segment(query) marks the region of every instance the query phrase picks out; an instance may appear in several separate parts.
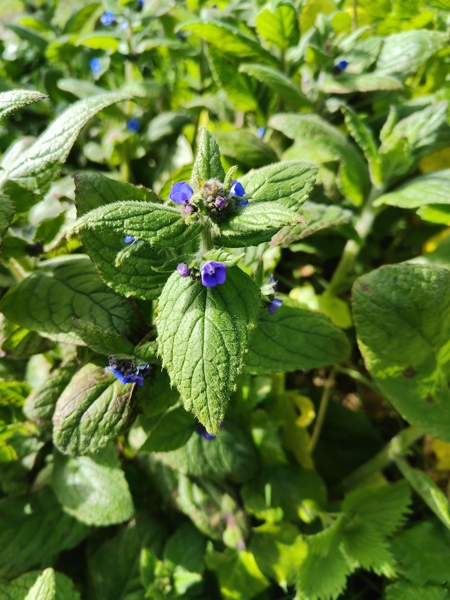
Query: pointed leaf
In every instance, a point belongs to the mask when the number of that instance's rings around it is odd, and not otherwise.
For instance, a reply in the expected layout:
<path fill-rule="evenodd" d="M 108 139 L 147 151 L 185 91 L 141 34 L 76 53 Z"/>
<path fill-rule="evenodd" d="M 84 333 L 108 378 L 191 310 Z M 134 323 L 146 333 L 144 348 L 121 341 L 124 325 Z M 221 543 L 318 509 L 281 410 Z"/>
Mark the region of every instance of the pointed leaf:
<path fill-rule="evenodd" d="M 237 375 L 241 368 L 251 329 L 255 327 L 260 305 L 260 291 L 251 279 L 237 267 L 229 267 L 225 284 L 210 288 L 203 287 L 200 281 L 181 277 L 175 272 L 169 279 L 160 297 L 157 322 L 159 350 L 172 381 L 183 397 L 186 409 L 194 413 L 210 433 L 217 434 Z"/>
<path fill-rule="evenodd" d="M 49 568 L 44 570 L 27 594 L 24 600 L 55 600 L 56 596 L 55 585 L 55 574 L 53 569 Z"/>
<path fill-rule="evenodd" d="M 90 456 L 79 457 L 75 458 L 56 453 L 55 458 L 52 479 L 53 488 L 65 512 L 73 516 L 79 521 L 88 525 L 103 526 L 116 524 L 130 519 L 134 511 L 131 495 L 123 472 L 121 468 L 115 447 L 109 446 Z"/>
<path fill-rule="evenodd" d="M 264 40 L 270 44 L 274 44 L 284 49 L 297 44 L 299 35 L 298 26 L 298 18 L 296 9 L 292 3 L 284 1 L 270 4 L 256 15 L 256 28 L 258 33 Z"/>
<path fill-rule="evenodd" d="M 35 103 L 47 97 L 46 95 L 36 91 L 20 90 L 9 91 L 0 93 L 0 123 L 17 110 L 28 105 Z"/>
<path fill-rule="evenodd" d="M 244 64 L 239 67 L 239 72 L 247 74 L 255 78 L 262 83 L 268 86 L 272 91 L 277 93 L 282 98 L 288 102 L 294 108 L 299 108 L 311 105 L 308 99 L 303 93 L 287 76 L 273 68 L 268 66 L 256 64 Z"/>
<path fill-rule="evenodd" d="M 107 356 L 113 355 L 117 358 L 131 358 L 134 354 L 134 346 L 121 335 L 114 331 L 103 328 L 84 320 L 74 318 L 73 323 L 75 330 L 84 342 L 97 353 Z"/>
<path fill-rule="evenodd" d="M 362 74 L 344 73 L 336 77 L 329 75 L 325 75 L 320 81 L 319 85 L 322 92 L 329 94 L 348 94 L 358 92 L 363 92 L 383 90 L 394 91 L 403 91 L 403 84 L 397 79 L 387 75 L 382 75 L 375 72 Z"/>
<path fill-rule="evenodd" d="M 437 204 L 450 205 L 450 169 L 434 171 L 409 180 L 408 182 L 402 185 L 391 192 L 382 196 L 375 201 L 374 206 L 379 206 L 384 204 L 404 208 L 415 209 L 430 204 Z"/>
<path fill-rule="evenodd" d="M 219 147 L 214 137 L 206 128 L 202 127 L 199 133 L 198 149 L 192 171 L 191 182 L 194 186 L 197 180 L 201 180 L 205 181 L 211 178 L 215 178 L 222 182 L 225 180 L 225 172 L 222 165 L 221 160 Z"/>
<path fill-rule="evenodd" d="M 270 146 L 257 137 L 252 133 L 247 131 L 239 130 L 237 131 L 218 131 L 215 136 L 219 145 L 222 154 L 251 167 L 260 167 L 277 161 L 277 156 Z"/>
<path fill-rule="evenodd" d="M 430 30 L 420 29 L 401 32 L 388 36 L 385 40 L 378 58 L 377 65 L 377 72 L 393 74 L 397 73 L 403 75 L 414 72 L 430 58 L 434 54 L 446 45 L 448 41 L 448 37 L 446 33 Z"/>
<path fill-rule="evenodd" d="M 258 103 L 254 96 L 252 88 L 249 80 L 246 76 L 239 73 L 236 65 L 225 57 L 221 52 L 210 46 L 208 55 L 210 60 L 214 77 L 218 86 L 222 88 L 237 110 L 250 111 L 256 111 L 258 107 Z"/>
<path fill-rule="evenodd" d="M 14 207 L 11 201 L 8 197 L 3 194 L 0 194 L 0 254 L 2 247 L 3 237 L 7 229 L 11 223 L 14 215 Z"/>
<path fill-rule="evenodd" d="M 4 582 L 0 583 L 0 598 L 7 600 L 25 600 L 28 592 L 38 579 L 41 574 L 39 571 L 32 571 L 21 575 L 10 582 Z M 55 571 L 55 600 L 81 600 L 79 593 L 75 591 L 72 581 L 67 577 L 61 573 Z"/>

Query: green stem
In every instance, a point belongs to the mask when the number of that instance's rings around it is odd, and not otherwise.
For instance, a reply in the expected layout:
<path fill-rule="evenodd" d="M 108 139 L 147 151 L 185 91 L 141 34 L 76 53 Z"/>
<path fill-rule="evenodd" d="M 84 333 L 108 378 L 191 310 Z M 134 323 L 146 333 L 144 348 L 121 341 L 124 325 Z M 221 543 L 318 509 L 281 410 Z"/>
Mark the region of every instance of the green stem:
<path fill-rule="evenodd" d="M 322 429 L 332 389 L 335 382 L 335 368 L 333 368 L 324 384 L 324 388 L 320 403 L 319 410 L 309 445 L 308 450 L 311 455 L 314 451 L 316 446 Z"/>
<path fill-rule="evenodd" d="M 339 295 L 348 289 L 351 285 L 354 275 L 354 268 L 357 256 L 371 230 L 374 220 L 380 210 L 373 207 L 373 202 L 383 193 L 383 189 L 372 187 L 366 203 L 355 225 L 355 229 L 359 237 L 359 240 L 349 240 L 345 246 L 343 254 L 336 270 L 334 273 L 327 291 L 331 295 Z"/>
<path fill-rule="evenodd" d="M 199 253 L 201 258 L 205 253 L 214 248 L 213 236 L 212 235 L 211 226 L 206 222 L 204 222 L 204 225 L 201 238 Z"/>
<path fill-rule="evenodd" d="M 421 437 L 424 435 L 423 430 L 414 426 L 410 426 L 402 431 L 389 442 L 380 452 L 367 462 L 358 468 L 341 482 L 338 491 L 345 491 L 353 489 L 385 468 L 394 460 L 399 456 L 404 455 L 410 446 Z"/>

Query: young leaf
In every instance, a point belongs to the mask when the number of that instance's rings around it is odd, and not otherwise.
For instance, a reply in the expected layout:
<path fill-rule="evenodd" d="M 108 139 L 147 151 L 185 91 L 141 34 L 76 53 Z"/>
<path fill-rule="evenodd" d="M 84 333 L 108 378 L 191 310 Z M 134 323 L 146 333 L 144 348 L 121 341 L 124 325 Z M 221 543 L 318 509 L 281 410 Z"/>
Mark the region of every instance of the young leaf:
<path fill-rule="evenodd" d="M 47 97 L 46 95 L 36 91 L 20 90 L 9 91 L 0 93 L 0 123 L 6 119 L 17 110 L 28 105 L 38 102 Z"/>
<path fill-rule="evenodd" d="M 135 384 L 122 384 L 110 373 L 103 368 L 89 363 L 77 372 L 58 400 L 53 417 L 54 431 L 53 430 L 54 443 L 62 452 L 75 456 L 95 452 L 104 446 L 129 424 L 134 415 L 131 399 Z"/>
<path fill-rule="evenodd" d="M 349 343 L 344 333 L 338 328 L 324 315 L 299 306 L 290 305 L 287 299 L 273 316 L 266 311 L 261 313 L 256 330 L 250 344 L 248 353 L 245 358 L 245 372 L 256 374 L 268 374 L 280 371 L 292 371 L 300 369 L 310 369 L 338 363 L 347 358 L 350 350 Z"/>
<path fill-rule="evenodd" d="M 4 582 L 0 583 L 0 598 L 7 600 L 25 600 L 27 594 L 36 582 L 41 574 L 39 571 L 31 571 L 20 576 L 9 582 Z M 55 582 L 55 600 L 81 600 L 79 593 L 75 591 L 71 580 L 60 572 L 54 572 Z"/>
<path fill-rule="evenodd" d="M 6 579 L 10 579 L 22 573 L 35 565 L 49 561 L 63 550 L 75 547 L 88 535 L 88 529 L 83 525 L 62 511 L 51 490 L 47 488 L 41 492 L 26 496 L 11 497 L 0 500 L 0 541 L 2 552 L 0 567 L 0 577 Z"/>
<path fill-rule="evenodd" d="M 256 78 L 257 80 L 266 85 L 274 92 L 276 92 L 279 96 L 285 100 L 295 109 L 311 105 L 308 99 L 303 93 L 287 76 L 273 68 L 265 65 L 253 64 L 254 63 L 246 64 L 245 63 L 239 66 L 239 72 L 244 73 Z"/>
<path fill-rule="evenodd" d="M 123 239 L 125 235 L 130 235 L 151 245 L 164 248 L 171 248 L 178 247 L 191 240 L 197 236 L 201 227 L 199 223 L 188 225 L 178 209 L 171 206 L 130 200 L 116 202 L 94 209 L 80 218 L 72 228 L 72 232 L 87 230 L 98 230 L 119 236 Z"/>
<path fill-rule="evenodd" d="M 313 189 L 318 169 L 315 164 L 299 161 L 284 161 L 258 169 L 249 171 L 246 175 L 242 176 L 240 180 L 247 194 L 251 199 L 251 203 L 279 201 L 285 207 L 297 211 L 308 198 Z"/>
<path fill-rule="evenodd" d="M 256 19 L 256 28 L 258 33 L 264 40 L 270 44 L 274 44 L 284 49 L 297 44 L 299 35 L 298 26 L 298 18 L 296 9 L 292 3 L 285 1 L 269 5 L 257 14 Z"/>
<path fill-rule="evenodd" d="M 270 118 L 269 125 L 280 131 L 289 138 L 299 142 L 309 148 L 316 148 L 327 151 L 334 159 L 341 161 L 340 178 L 340 185 L 343 193 L 356 205 L 360 205 L 367 195 L 370 185 L 368 169 L 360 154 L 340 131 L 316 115 L 278 114 Z"/>
<path fill-rule="evenodd" d="M 270 146 L 250 132 L 242 130 L 236 131 L 218 131 L 215 136 L 219 145 L 222 154 L 250 167 L 260 167 L 268 164 L 273 163 L 277 160 L 277 155 Z"/>
<path fill-rule="evenodd" d="M 358 279 L 353 286 L 353 312 L 359 346 L 369 371 L 382 392 L 408 421 L 445 441 L 450 441 L 450 392 L 447 384 L 450 379 L 450 365 L 447 358 L 450 334 L 450 273 L 446 268 L 407 264 L 388 265 Z"/>
<path fill-rule="evenodd" d="M 120 335 L 129 336 L 136 332 L 141 326 L 135 313 L 128 301 L 115 294 L 101 281 L 89 259 L 80 255 L 75 255 L 49 261 L 18 284 L 10 289 L 0 302 L 0 309 L 8 319 L 28 329 L 34 330 L 51 339 L 67 343 L 84 344 L 83 340 L 74 330 L 72 318 L 86 319 L 96 325 L 116 332 Z"/>
<path fill-rule="evenodd" d="M 49 568 L 44 570 L 26 595 L 25 600 L 55 600 L 56 596 L 55 585 L 55 574 L 53 569 Z"/>
<path fill-rule="evenodd" d="M 247 551 L 228 548 L 223 552 L 212 551 L 206 554 L 205 558 L 208 568 L 217 574 L 222 595 L 225 600 L 231 600 L 235 594 L 233 590 L 239 589 L 239 600 L 250 600 L 259 594 L 262 594 L 270 585 L 269 581 L 260 570 L 252 553 Z"/>
<path fill-rule="evenodd" d="M 191 182 L 194 186 L 197 181 L 201 180 L 205 181 L 211 178 L 215 178 L 223 182 L 225 177 L 225 172 L 221 162 L 220 151 L 216 141 L 212 135 L 207 129 L 202 127 L 199 134 L 198 148 L 192 171 Z"/>
<path fill-rule="evenodd" d="M 65 512 L 73 516 L 79 521 L 88 525 L 103 526 L 116 524 L 130 519 L 134 511 L 131 495 L 117 456 L 116 448 L 112 446 L 107 446 L 93 455 L 74 458 L 65 456 L 59 453 L 55 453 L 52 481 L 54 491 Z"/>
<path fill-rule="evenodd" d="M 169 279 L 160 297 L 157 322 L 159 350 L 172 381 L 177 387 L 184 400 L 185 407 L 196 415 L 210 433 L 217 434 L 237 375 L 241 368 L 251 329 L 255 327 L 260 305 L 260 291 L 251 279 L 237 267 L 227 268 L 226 283 L 207 289 L 198 281 L 181 277 L 175 272 Z"/>
<path fill-rule="evenodd" d="M 98 112 L 109 105 L 128 99 L 124 94 L 112 92 L 91 97 L 77 102 L 71 106 L 50 125 L 47 130 L 12 163 L 1 179 L 7 192 L 8 186 L 14 190 L 14 200 L 18 211 L 24 211 L 31 207 L 29 202 L 22 202 L 20 198 L 24 191 L 31 192 L 35 201 L 42 197 L 48 190 L 52 181 L 56 179 L 79 133 L 86 123 Z"/>
<path fill-rule="evenodd" d="M 391 35 L 385 38 L 377 63 L 377 72 L 389 74 L 400 74 L 404 76 L 408 73 L 416 72 L 418 68 L 424 64 L 431 56 L 444 47 L 447 42 L 447 34 L 442 32 L 423 29 L 415 30 L 405 31 Z"/>

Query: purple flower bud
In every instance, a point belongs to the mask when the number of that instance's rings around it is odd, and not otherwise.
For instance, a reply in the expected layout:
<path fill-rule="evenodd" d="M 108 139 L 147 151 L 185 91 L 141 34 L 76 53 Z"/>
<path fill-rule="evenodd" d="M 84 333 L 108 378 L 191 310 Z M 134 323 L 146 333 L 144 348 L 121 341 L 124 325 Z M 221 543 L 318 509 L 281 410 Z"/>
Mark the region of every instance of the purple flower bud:
<path fill-rule="evenodd" d="M 185 207 L 185 211 L 186 213 L 190 213 L 194 212 L 194 207 L 192 205 L 188 204 L 187 203 Z"/>
<path fill-rule="evenodd" d="M 179 204 L 183 204 L 187 203 L 193 194 L 193 190 L 190 185 L 186 182 L 178 182 L 173 185 L 169 197 L 171 200 Z"/>
<path fill-rule="evenodd" d="M 225 198 L 221 197 L 217 197 L 215 201 L 215 206 L 220 209 L 224 208 L 227 206 L 227 202 Z"/>
<path fill-rule="evenodd" d="M 236 201 L 236 206 L 241 206 L 239 207 L 245 206 L 250 203 L 249 202 L 249 201 L 245 199 L 237 202 Z"/>
<path fill-rule="evenodd" d="M 106 11 L 100 18 L 102 25 L 107 26 L 112 24 L 115 20 L 114 14 L 110 11 Z"/>
<path fill-rule="evenodd" d="M 235 180 L 233 180 L 231 184 L 229 195 L 241 197 L 245 195 L 245 191 L 242 185 L 239 181 Z"/>
<path fill-rule="evenodd" d="M 102 66 L 101 68 L 101 64 L 98 58 L 96 57 L 95 57 L 91 59 L 89 64 L 90 64 L 91 69 L 94 74 L 94 75 L 98 75 L 100 73 Z"/>
<path fill-rule="evenodd" d="M 124 242 L 126 243 L 130 243 L 134 241 L 135 241 L 135 237 L 131 235 L 128 235 L 124 237 Z"/>
<path fill-rule="evenodd" d="M 127 128 L 130 132 L 135 133 L 139 130 L 139 120 L 136 118 L 132 118 L 128 120 L 127 124 Z"/>
<path fill-rule="evenodd" d="M 177 267 L 177 271 L 180 276 L 183 277 L 187 277 L 189 276 L 191 272 L 187 264 L 183 263 L 180 263 Z"/>
<path fill-rule="evenodd" d="M 282 304 L 282 300 L 278 298 L 274 298 L 270 303 L 268 306 L 268 310 L 270 315 L 273 315 Z"/>
<path fill-rule="evenodd" d="M 259 127 L 257 131 L 257 134 L 259 138 L 262 138 L 264 136 L 265 132 L 265 128 L 263 127 Z"/>
<path fill-rule="evenodd" d="M 200 270 L 201 274 L 201 280 L 203 285 L 208 288 L 214 287 L 225 282 L 226 278 L 226 271 L 227 267 L 225 264 L 214 261 L 209 261 L 202 266 Z"/>
<path fill-rule="evenodd" d="M 215 439 L 217 437 L 207 432 L 206 428 L 200 423 L 198 424 L 197 424 L 195 428 L 195 432 L 201 437 L 202 437 L 206 440 L 210 441 Z"/>

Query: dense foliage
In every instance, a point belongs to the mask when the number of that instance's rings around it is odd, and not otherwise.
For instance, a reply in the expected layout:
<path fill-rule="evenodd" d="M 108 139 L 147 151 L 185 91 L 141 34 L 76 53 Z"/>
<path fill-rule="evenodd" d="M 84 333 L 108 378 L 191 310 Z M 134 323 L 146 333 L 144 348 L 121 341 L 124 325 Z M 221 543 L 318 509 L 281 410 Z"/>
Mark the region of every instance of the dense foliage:
<path fill-rule="evenodd" d="M 294 0 L 246 1 L 106 0 L 102 3 L 26 0 L 2 4 L 0 51 L 0 600 L 139 600 L 143 599 L 256 600 L 450 600 L 450 135 L 449 0 Z"/>

